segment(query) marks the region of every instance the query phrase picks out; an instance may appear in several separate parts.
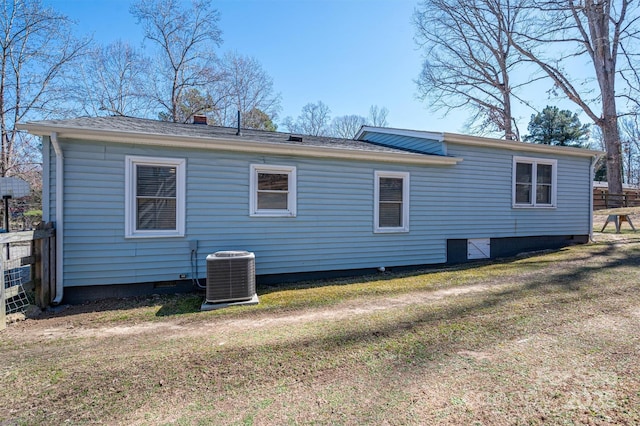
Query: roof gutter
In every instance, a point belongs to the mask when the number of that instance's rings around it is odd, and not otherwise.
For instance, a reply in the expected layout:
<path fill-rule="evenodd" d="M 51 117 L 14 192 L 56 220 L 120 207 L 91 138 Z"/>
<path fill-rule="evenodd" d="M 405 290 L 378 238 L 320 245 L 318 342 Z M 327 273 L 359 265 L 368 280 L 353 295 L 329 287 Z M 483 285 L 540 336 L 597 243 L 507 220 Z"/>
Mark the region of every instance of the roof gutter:
<path fill-rule="evenodd" d="M 50 140 L 56 155 L 56 219 L 55 223 L 56 233 L 56 271 L 55 296 L 52 302 L 55 305 L 61 304 L 63 297 L 63 271 L 64 247 L 63 243 L 64 233 L 64 155 L 58 140 L 58 136 L 57 132 L 50 132 Z"/>
<path fill-rule="evenodd" d="M 510 141 L 450 133 L 443 133 L 444 142 L 461 144 L 471 146 L 489 147 L 505 149 L 513 151 L 521 151 L 555 155 L 562 154 L 581 157 L 590 157 L 603 155 L 602 151 L 581 148 L 561 146 L 553 146 L 542 144 L 527 143 L 516 141 Z"/>
<path fill-rule="evenodd" d="M 135 141 L 135 145 L 163 146 L 224 151 L 271 154 L 280 155 L 296 155 L 317 158 L 344 159 L 420 165 L 455 165 L 464 158 L 399 152 L 371 151 L 332 147 L 322 147 L 303 145 L 294 145 L 237 139 L 185 136 L 138 132 L 114 131 L 110 130 L 61 127 L 34 123 L 27 123 L 19 127 L 37 135 L 47 135 L 51 132 L 57 132 L 59 138 L 71 138 L 102 142 L 106 141 L 130 144 Z"/>

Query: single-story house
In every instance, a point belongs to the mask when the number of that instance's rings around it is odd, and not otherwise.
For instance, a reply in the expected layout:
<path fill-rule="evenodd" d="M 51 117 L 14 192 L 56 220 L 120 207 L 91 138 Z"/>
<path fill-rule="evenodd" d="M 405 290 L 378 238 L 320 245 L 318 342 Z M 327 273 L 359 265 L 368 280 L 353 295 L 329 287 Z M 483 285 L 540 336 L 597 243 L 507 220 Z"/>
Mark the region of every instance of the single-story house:
<path fill-rule="evenodd" d="M 511 255 L 520 252 L 587 242 L 592 228 L 592 195 L 593 165 L 602 152 L 568 147 L 555 147 L 454 134 L 363 126 L 352 140 L 210 126 L 201 124 L 179 124 L 127 117 L 102 117 L 29 122 L 19 127 L 43 138 L 43 220 L 55 222 L 57 233 L 57 287 L 55 303 L 103 297 L 178 290 L 205 276 L 207 254 L 225 250 L 245 250 L 254 253 L 257 281 L 274 282 L 336 274 L 353 274 L 392 268 L 440 264 Z"/>

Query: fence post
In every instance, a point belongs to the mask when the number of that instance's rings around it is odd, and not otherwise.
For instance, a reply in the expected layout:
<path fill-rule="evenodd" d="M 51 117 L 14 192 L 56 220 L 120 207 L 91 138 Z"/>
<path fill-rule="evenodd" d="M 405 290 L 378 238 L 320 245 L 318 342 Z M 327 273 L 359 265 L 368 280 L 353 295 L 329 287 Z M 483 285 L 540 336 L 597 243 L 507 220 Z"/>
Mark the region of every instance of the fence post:
<path fill-rule="evenodd" d="M 42 272 L 43 254 L 43 243 L 46 239 L 32 240 L 32 253 L 34 257 L 34 263 L 32 271 L 32 278 L 34 282 L 36 301 L 37 307 L 44 308 L 49 304 L 48 296 L 47 285 L 44 285 Z M 41 225 L 39 228 L 45 229 Z"/>
<path fill-rule="evenodd" d="M 4 263 L 3 259 L 0 259 L 0 275 L 1 279 L 0 280 L 0 330 L 4 330 L 6 327 L 6 304 L 5 295 L 6 293 L 5 288 L 4 267 Z"/>
<path fill-rule="evenodd" d="M 35 252 L 33 253 L 35 258 L 34 270 L 35 274 L 34 280 L 36 287 L 36 295 L 38 307 L 45 308 L 52 302 L 55 289 L 55 260 L 55 233 L 54 235 L 34 241 Z M 53 229 L 53 223 L 47 223 L 41 225 L 40 229 L 45 230 Z"/>

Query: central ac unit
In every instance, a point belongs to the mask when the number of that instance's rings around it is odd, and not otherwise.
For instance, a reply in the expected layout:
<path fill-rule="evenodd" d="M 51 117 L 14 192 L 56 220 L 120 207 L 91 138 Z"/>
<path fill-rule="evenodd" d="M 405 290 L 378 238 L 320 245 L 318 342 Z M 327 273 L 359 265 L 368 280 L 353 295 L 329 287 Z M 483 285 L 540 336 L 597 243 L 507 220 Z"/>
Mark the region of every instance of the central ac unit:
<path fill-rule="evenodd" d="M 206 259 L 207 267 L 206 298 L 205 303 L 217 303 L 246 301 L 256 297 L 255 274 L 255 257 L 254 253 L 243 251 L 222 251 L 208 255 Z"/>

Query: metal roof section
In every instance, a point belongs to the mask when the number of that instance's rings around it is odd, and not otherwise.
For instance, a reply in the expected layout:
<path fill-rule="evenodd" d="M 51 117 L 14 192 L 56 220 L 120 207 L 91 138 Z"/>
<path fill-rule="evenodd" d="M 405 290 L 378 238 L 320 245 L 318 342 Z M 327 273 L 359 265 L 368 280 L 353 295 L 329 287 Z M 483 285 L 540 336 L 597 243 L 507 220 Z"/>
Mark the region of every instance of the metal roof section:
<path fill-rule="evenodd" d="M 603 155 L 603 151 L 571 147 L 553 146 L 515 141 L 473 136 L 451 133 L 441 133 L 425 131 L 398 129 L 363 126 L 356 135 L 354 139 L 363 140 L 369 140 L 373 142 L 393 144 L 403 143 L 410 139 L 420 139 L 427 144 L 432 144 L 436 141 L 443 145 L 443 153 L 445 143 L 506 149 L 514 151 L 521 151 L 556 155 L 560 154 L 583 157 L 591 157 Z"/>
<path fill-rule="evenodd" d="M 390 146 L 405 149 L 411 152 L 416 152 L 437 155 L 446 155 L 446 148 L 441 134 L 389 128 L 379 128 L 363 126 L 354 138 L 386 146 Z"/>
<path fill-rule="evenodd" d="M 436 141 L 443 142 L 443 137 L 444 133 L 403 129 L 384 127 L 362 126 L 361 128 L 355 136 L 354 139 L 359 140 L 364 140 L 368 134 L 377 134 L 406 137 L 422 139 L 428 139 Z"/>
<path fill-rule="evenodd" d="M 59 139 L 74 139 L 155 146 L 164 146 L 281 155 L 294 155 L 310 157 L 358 160 L 409 164 L 452 165 L 463 160 L 462 158 L 413 152 L 409 150 L 391 147 L 359 140 L 312 136 L 292 137 L 289 133 L 242 129 L 242 134 L 237 136 L 237 128 L 232 128 L 193 124 L 183 124 L 128 117 L 113 116 L 111 117 L 85 117 L 63 120 L 50 120 L 30 122 L 16 126 L 22 130 L 26 130 L 35 135 L 48 136 L 53 132 L 57 133 Z"/>

